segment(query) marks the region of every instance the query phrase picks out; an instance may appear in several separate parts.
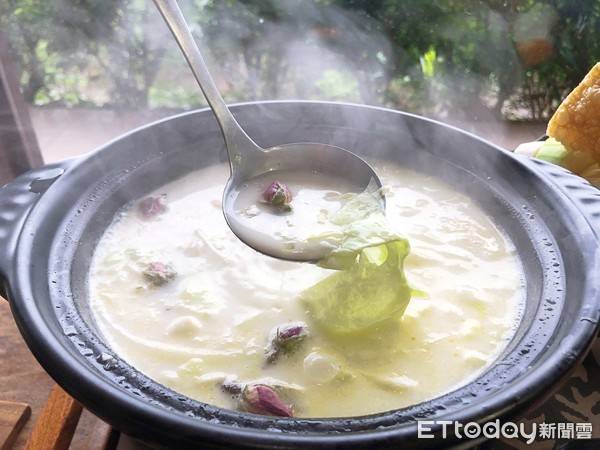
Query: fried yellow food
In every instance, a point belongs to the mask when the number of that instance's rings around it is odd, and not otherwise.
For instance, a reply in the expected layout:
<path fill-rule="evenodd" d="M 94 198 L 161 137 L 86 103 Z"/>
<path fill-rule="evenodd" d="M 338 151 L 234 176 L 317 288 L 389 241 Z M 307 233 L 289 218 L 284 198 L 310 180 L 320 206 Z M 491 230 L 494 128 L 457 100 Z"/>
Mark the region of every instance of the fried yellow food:
<path fill-rule="evenodd" d="M 568 151 L 576 153 L 581 152 L 600 164 L 600 63 L 597 63 L 590 71 L 582 81 L 565 99 L 554 114 L 549 122 L 547 129 L 547 134 L 563 144 Z"/>

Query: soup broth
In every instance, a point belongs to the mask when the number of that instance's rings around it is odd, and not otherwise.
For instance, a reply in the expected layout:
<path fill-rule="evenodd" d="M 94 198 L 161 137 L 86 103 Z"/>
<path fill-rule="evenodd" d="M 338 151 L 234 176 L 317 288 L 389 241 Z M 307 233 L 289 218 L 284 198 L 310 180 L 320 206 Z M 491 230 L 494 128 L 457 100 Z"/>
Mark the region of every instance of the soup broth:
<path fill-rule="evenodd" d="M 205 168 L 162 188 L 152 195 L 166 194 L 167 207 L 151 217 L 142 217 L 137 204 L 122 211 L 98 244 L 91 266 L 89 280 L 90 302 L 100 330 L 117 355 L 158 382 L 189 397 L 221 407 L 238 409 L 239 394 L 223 387 L 256 383 L 274 387 L 298 417 L 334 417 L 363 415 L 396 409 L 431 399 L 464 385 L 490 366 L 508 344 L 519 322 L 524 295 L 523 269 L 513 244 L 470 199 L 437 180 L 393 165 L 373 164 L 386 188 L 386 215 L 390 224 L 399 229 L 410 242 L 411 252 L 405 262 L 406 276 L 415 293 L 401 319 L 356 337 L 330 337 L 318 331 L 298 295 L 334 272 L 313 264 L 283 261 L 260 254 L 239 241 L 227 227 L 221 209 L 222 190 L 229 174 L 227 165 Z M 298 322 L 305 324 L 307 336 L 295 352 L 269 360 L 269 344 L 277 327 Z M 170 271 L 160 283 L 153 283 L 144 273 L 152 263 Z"/>
<path fill-rule="evenodd" d="M 311 239 L 314 235 L 324 236 L 337 233 L 340 227 L 327 220 L 341 208 L 356 189 L 348 180 L 307 171 L 276 171 L 266 173 L 247 181 L 240 190 L 233 204 L 235 212 L 230 219 L 237 221 L 237 227 L 245 229 L 244 240 L 250 245 L 267 253 L 289 256 L 296 254 L 305 255 L 307 261 L 322 257 L 336 247 L 325 238 L 321 239 Z M 263 200 L 263 194 L 272 182 L 279 179 L 284 180 L 294 198 L 289 211 L 269 204 Z"/>

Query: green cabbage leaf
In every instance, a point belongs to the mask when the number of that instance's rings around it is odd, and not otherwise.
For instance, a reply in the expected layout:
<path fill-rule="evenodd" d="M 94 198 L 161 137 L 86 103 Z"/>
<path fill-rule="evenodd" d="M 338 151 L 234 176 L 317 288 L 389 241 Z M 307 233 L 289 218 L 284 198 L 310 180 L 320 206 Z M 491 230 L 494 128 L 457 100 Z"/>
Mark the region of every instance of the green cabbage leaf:
<path fill-rule="evenodd" d="M 384 204 L 381 192 L 373 180 L 365 190 L 351 199 L 329 219 L 337 228 L 336 235 L 333 239 L 331 234 L 327 236 L 328 240 L 335 242 L 335 248 L 317 263 L 320 267 L 339 270 L 348 269 L 352 267 L 362 249 L 398 240 L 404 239 L 402 235 L 390 226 L 385 216 Z M 317 236 L 316 239 L 320 239 L 324 236 Z"/>
<path fill-rule="evenodd" d="M 336 335 L 353 334 L 376 330 L 378 326 L 400 318 L 408 305 L 412 293 L 404 274 L 403 263 L 410 250 L 409 244 L 406 238 L 362 249 L 353 265 L 348 269 L 336 272 L 301 293 L 300 299 L 307 309 L 310 317 L 325 332 Z"/>
<path fill-rule="evenodd" d="M 358 194 L 348 201 L 330 220 L 341 228 L 338 247 L 317 264 L 322 267 L 339 270 L 301 293 L 300 298 L 313 321 L 327 333 L 337 335 L 362 333 L 374 330 L 380 325 L 400 318 L 408 305 L 412 292 L 404 273 L 404 260 L 411 250 L 408 241 L 390 226 L 385 217 L 384 206 L 380 191 L 373 181 L 363 193 Z"/>

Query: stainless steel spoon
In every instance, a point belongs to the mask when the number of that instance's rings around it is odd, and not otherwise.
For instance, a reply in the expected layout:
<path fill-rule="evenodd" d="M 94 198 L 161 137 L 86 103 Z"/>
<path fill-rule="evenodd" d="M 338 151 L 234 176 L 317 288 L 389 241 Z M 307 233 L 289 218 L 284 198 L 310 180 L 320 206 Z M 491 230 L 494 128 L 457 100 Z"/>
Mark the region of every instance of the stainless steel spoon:
<path fill-rule="evenodd" d="M 282 243 L 265 241 L 264 236 L 257 240 L 255 231 L 240 221 L 239 205 L 234 205 L 240 191 L 250 180 L 268 172 L 273 174 L 274 182 L 278 172 L 298 171 L 322 174 L 327 177 L 341 178 L 355 187 L 355 192 L 362 192 L 373 179 L 381 187 L 379 177 L 368 164 L 356 155 L 346 150 L 335 146 L 318 143 L 291 143 L 264 149 L 259 146 L 248 136 L 235 119 L 222 98 L 210 74 L 202 56 L 179 8 L 176 0 L 153 0 L 176 40 L 185 57 L 221 128 L 228 153 L 231 172 L 230 177 L 224 189 L 222 207 L 225 218 L 229 226 L 239 239 L 258 251 L 278 258 L 299 261 L 315 261 L 321 259 L 328 250 L 320 247 L 291 247 Z"/>

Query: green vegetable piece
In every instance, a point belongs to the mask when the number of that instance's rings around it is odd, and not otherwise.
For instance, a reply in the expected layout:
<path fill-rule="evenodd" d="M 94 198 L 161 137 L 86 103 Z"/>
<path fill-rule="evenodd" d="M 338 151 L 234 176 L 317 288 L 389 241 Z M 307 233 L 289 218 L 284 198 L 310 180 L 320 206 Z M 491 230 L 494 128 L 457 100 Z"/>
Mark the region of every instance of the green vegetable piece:
<path fill-rule="evenodd" d="M 376 183 L 372 180 L 363 192 L 354 196 L 330 218 L 331 223 L 340 226 L 340 231 L 334 236 L 327 236 L 331 241 L 335 242 L 336 248 L 318 262 L 318 266 L 330 269 L 342 270 L 351 268 L 356 261 L 358 255 L 362 249 L 398 240 L 403 240 L 403 236 L 391 227 L 386 219 L 381 192 Z M 315 239 L 322 239 L 322 236 L 316 236 Z"/>
<path fill-rule="evenodd" d="M 535 158 L 549 162 L 557 165 L 561 165 L 561 164 L 568 154 L 568 150 L 559 142 L 552 138 L 548 138 L 542 145 L 535 154 Z"/>
<path fill-rule="evenodd" d="M 317 326 L 327 333 L 334 335 L 356 334 L 375 330 L 379 326 L 400 318 L 404 312 L 411 297 L 411 290 L 407 282 L 403 268 L 404 261 L 410 250 L 409 243 L 405 238 L 362 249 L 352 265 L 349 269 L 337 272 L 301 293 L 300 298 Z"/>
<path fill-rule="evenodd" d="M 349 225 L 355 222 L 369 217 L 374 214 L 379 214 L 383 215 L 385 211 L 381 193 L 375 181 L 372 179 L 364 191 L 354 196 L 341 208 L 331 217 L 330 221 L 337 225 Z"/>

